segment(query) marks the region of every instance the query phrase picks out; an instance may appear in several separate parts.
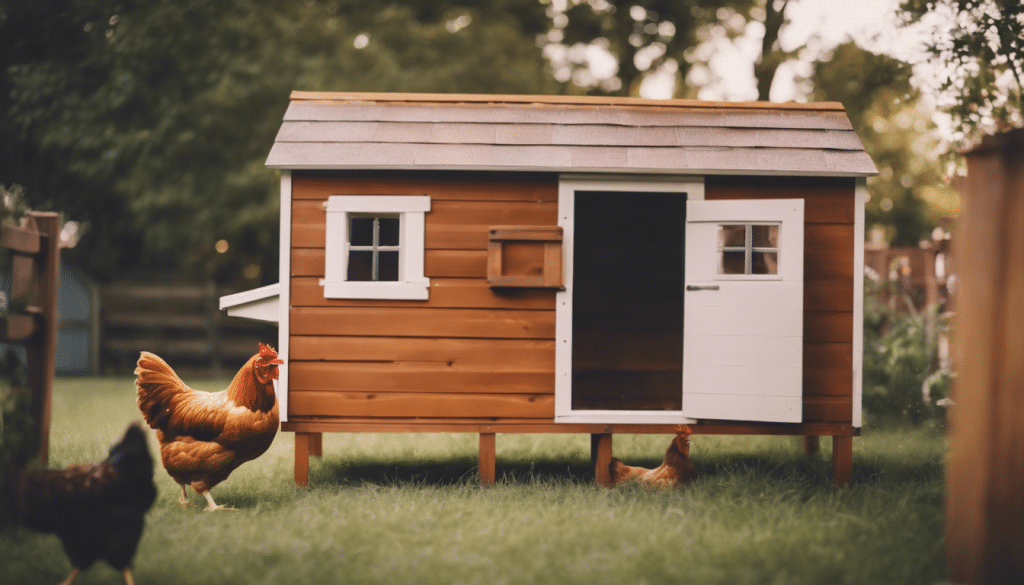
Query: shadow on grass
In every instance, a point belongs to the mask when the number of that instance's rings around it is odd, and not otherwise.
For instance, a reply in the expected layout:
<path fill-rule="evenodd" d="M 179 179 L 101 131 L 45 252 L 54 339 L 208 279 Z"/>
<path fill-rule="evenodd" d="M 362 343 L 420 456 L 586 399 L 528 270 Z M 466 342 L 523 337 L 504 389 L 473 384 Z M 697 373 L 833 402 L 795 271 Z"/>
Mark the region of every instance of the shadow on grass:
<path fill-rule="evenodd" d="M 320 462 L 311 458 L 310 481 L 313 485 L 321 484 L 349 486 L 361 484 L 446 486 L 479 484 L 479 477 L 476 459 L 463 457 L 450 459 L 399 459 L 385 463 L 366 461 L 344 461 L 337 458 L 328 458 Z M 809 457 L 799 454 L 761 454 L 727 453 L 694 460 L 699 476 L 697 481 L 720 480 L 738 476 L 778 481 L 805 482 L 809 484 L 832 485 L 831 455 L 823 452 Z M 854 457 L 851 486 L 906 482 L 923 482 L 942 481 L 944 470 L 942 461 L 917 458 L 903 461 L 896 456 Z M 499 458 L 496 467 L 497 482 L 508 484 L 527 484 L 535 482 L 577 483 L 593 483 L 595 470 L 589 461 L 571 460 L 504 461 Z M 654 468 L 662 464 L 661 458 L 640 458 L 627 461 L 629 465 Z"/>

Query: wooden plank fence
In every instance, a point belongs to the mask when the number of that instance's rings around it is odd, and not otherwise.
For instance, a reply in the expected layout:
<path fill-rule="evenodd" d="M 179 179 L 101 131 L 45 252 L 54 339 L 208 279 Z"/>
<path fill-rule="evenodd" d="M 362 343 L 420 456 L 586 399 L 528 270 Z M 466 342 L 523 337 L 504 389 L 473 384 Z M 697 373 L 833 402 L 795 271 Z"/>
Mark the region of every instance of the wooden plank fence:
<path fill-rule="evenodd" d="M 60 257 L 59 242 L 60 223 L 58 214 L 51 212 L 29 212 L 21 226 L 0 225 L 0 248 L 11 253 L 11 288 L 7 311 L 0 316 L 0 342 L 22 345 L 26 348 L 28 383 L 32 393 L 31 408 L 38 435 L 36 446 L 40 465 L 45 468 L 48 463 L 52 387 L 56 358 L 56 341 L 58 321 L 58 292 Z"/>
<path fill-rule="evenodd" d="M 946 477 L 946 542 L 950 581 L 961 583 L 1024 583 L 1024 358 L 1024 176 L 1024 129 L 985 139 L 978 148 L 966 154 L 968 174 L 964 186 L 963 213 L 957 235 L 957 285 L 954 359 L 958 376 L 954 381 L 950 449 Z"/>
<path fill-rule="evenodd" d="M 221 288 L 210 282 L 165 282 L 149 280 L 115 282 L 101 289 L 101 362 L 106 373 L 131 373 L 141 350 L 151 351 L 162 357 L 182 376 L 222 377 L 230 375 L 257 351 L 257 342 L 275 344 L 277 337 L 276 324 L 229 317 L 219 309 L 219 297 L 238 291 Z"/>

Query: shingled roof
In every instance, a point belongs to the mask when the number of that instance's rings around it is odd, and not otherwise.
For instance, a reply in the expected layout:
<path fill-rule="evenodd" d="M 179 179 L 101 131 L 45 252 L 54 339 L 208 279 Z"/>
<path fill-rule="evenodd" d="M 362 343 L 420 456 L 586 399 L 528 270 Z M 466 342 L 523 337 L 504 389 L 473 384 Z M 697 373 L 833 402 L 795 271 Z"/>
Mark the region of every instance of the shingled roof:
<path fill-rule="evenodd" d="M 426 169 L 638 173 L 767 174 L 867 176 L 877 172 L 839 103 L 708 102 L 693 100 L 660 100 L 574 96 L 543 96 L 294 92 L 266 164 L 270 167 L 286 169 Z"/>

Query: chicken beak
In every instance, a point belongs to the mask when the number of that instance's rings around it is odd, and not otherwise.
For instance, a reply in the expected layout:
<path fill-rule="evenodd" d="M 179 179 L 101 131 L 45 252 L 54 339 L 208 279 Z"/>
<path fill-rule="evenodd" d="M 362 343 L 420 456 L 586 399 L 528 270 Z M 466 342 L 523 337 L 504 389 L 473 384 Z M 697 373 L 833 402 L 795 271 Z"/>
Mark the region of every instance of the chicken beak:
<path fill-rule="evenodd" d="M 269 365 L 283 365 L 284 361 L 279 359 L 275 359 L 268 362 L 266 363 Z"/>

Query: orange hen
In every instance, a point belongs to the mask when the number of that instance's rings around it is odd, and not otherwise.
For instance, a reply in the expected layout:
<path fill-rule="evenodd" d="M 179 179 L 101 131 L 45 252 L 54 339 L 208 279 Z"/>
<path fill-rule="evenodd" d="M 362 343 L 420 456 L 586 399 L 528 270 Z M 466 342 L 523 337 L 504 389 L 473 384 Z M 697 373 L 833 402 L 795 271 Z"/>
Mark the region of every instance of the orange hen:
<path fill-rule="evenodd" d="M 215 504 L 209 490 L 226 479 L 230 473 L 242 464 L 263 454 L 271 444 L 279 427 L 279 408 L 273 384 L 278 377 L 278 364 L 283 364 L 272 347 L 260 343 L 258 353 L 250 358 L 238 372 L 226 390 L 214 394 L 188 388 L 163 359 L 149 352 L 142 352 L 136 370 L 137 404 L 150 427 L 156 429 L 162 463 L 169 474 L 182 488 L 181 503 L 188 504 L 186 489 L 189 485 L 207 500 L 207 511 L 224 508 Z"/>
<path fill-rule="evenodd" d="M 609 468 L 611 480 L 613 485 L 634 481 L 651 488 L 682 487 L 697 477 L 697 472 L 689 456 L 689 448 L 691 431 L 687 425 L 681 425 L 676 428 L 677 432 L 666 452 L 663 464 L 655 469 L 628 466 L 618 459 L 612 459 Z"/>

